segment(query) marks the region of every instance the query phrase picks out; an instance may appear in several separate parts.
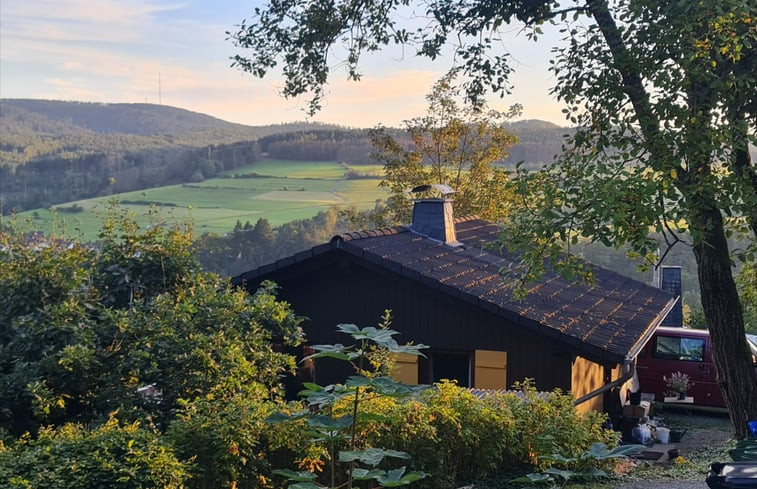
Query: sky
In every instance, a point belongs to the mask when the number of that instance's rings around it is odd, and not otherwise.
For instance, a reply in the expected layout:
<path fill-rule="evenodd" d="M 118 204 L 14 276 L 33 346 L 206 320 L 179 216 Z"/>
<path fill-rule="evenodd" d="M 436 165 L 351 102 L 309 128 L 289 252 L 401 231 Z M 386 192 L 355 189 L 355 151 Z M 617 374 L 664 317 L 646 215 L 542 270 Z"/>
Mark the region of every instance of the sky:
<path fill-rule="evenodd" d="M 423 114 L 426 106 L 425 95 L 451 65 L 451 58 L 430 62 L 394 48 L 366 58 L 362 67 L 364 75 L 360 82 L 347 81 L 347 73 L 338 69 L 331 74 L 323 110 L 313 117 L 306 118 L 307 99 L 286 99 L 280 96 L 281 79 L 276 72 L 261 80 L 231 67 L 231 56 L 245 53 L 234 46 L 225 32 L 235 32 L 235 26 L 250 18 L 254 8 L 265 3 L 261 0 L 184 1 L 180 0 L 1 0 L 0 5 L 0 98 L 24 98 L 113 103 L 160 103 L 210 115 L 232 122 L 259 125 L 307 120 L 353 127 L 399 126 L 403 121 Z M 549 51 L 556 38 L 548 34 L 543 42 L 533 43 L 513 29 L 505 47 L 516 60 L 515 91 L 511 96 L 490 98 L 490 107 L 503 111 L 515 102 L 524 105 L 522 119 L 542 119 L 566 126 L 560 106 L 548 93 L 554 79 L 547 69 Z"/>

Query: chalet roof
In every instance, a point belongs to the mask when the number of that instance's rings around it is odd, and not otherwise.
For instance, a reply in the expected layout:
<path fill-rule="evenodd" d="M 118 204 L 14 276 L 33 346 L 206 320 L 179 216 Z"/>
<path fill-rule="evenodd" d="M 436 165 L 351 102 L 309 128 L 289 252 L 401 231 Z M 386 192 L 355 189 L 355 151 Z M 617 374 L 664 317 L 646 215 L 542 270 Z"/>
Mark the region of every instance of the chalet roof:
<path fill-rule="evenodd" d="M 405 227 L 345 233 L 336 236 L 328 243 L 235 277 L 233 283 L 261 280 L 274 271 L 292 268 L 325 253 L 344 253 L 356 260 L 367 262 L 409 280 L 413 280 L 503 317 L 509 321 L 561 342 L 587 358 L 616 363 L 635 357 L 675 302 L 675 298 L 669 293 L 601 267 L 594 267 L 594 284 L 571 282 L 553 272 L 548 272 L 529 288 L 525 299 L 517 300 L 513 297 L 514 285 L 506 283 L 500 271 L 518 264 L 514 255 L 484 248 L 484 244 L 498 239 L 497 225 L 475 218 L 455 219 L 457 239 L 463 246 L 452 247 L 414 232 Z"/>

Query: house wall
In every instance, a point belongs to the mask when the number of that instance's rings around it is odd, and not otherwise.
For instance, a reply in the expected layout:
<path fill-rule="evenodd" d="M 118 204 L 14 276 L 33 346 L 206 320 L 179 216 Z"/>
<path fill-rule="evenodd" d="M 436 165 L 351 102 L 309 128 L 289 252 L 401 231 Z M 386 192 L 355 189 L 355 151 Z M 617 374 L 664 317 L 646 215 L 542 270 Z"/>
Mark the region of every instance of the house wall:
<path fill-rule="evenodd" d="M 579 398 L 603 386 L 604 384 L 604 367 L 596 363 L 579 356 L 577 356 L 573 363 L 571 371 L 571 391 L 575 398 Z M 603 400 L 603 396 L 599 395 L 577 406 L 578 412 L 585 412 L 591 410 L 602 411 L 604 407 Z"/>
<path fill-rule="evenodd" d="M 356 263 L 347 254 L 337 261 L 331 256 L 321 261 L 312 258 L 306 266 L 272 273 L 265 277 L 280 285 L 279 297 L 290 302 L 295 312 L 309 318 L 303 325 L 309 344 L 345 343 L 350 338 L 335 332 L 338 323 L 353 323 L 362 327 L 376 325 L 386 309 L 391 309 L 393 318 L 391 328 L 402 333 L 395 338 L 401 343 L 410 342 L 429 345 L 431 354 L 436 351 L 470 353 L 472 376 L 475 371 L 473 356 L 475 350 L 506 351 L 507 385 L 529 378 L 534 379 L 537 389 L 550 390 L 559 387 L 566 391 L 572 388 L 572 356 L 558 344 L 486 310 L 425 286 L 417 280 L 405 278 L 369 264 Z M 340 381 L 351 372 L 332 362 L 319 361 L 316 370 L 315 381 L 320 384 Z M 419 382 L 427 382 L 424 374 L 428 361 L 421 358 Z"/>

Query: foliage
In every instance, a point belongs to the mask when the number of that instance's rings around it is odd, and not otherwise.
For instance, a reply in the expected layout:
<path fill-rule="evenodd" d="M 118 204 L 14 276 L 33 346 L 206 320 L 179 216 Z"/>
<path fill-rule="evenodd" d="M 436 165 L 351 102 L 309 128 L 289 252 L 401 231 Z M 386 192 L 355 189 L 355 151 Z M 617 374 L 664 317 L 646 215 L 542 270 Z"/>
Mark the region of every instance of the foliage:
<path fill-rule="evenodd" d="M 367 399 L 361 408 L 371 416 L 359 426 L 359 438 L 374 446 L 392 446 L 411 455 L 406 465 L 412 470 L 419 470 L 429 474 L 426 479 L 418 483 L 418 487 L 452 488 L 510 470 L 523 467 L 548 467 L 548 462 L 541 457 L 558 452 L 571 456 L 578 455 L 594 443 L 617 444 L 617 434 L 602 428 L 606 418 L 598 413 L 577 414 L 572 397 L 560 392 L 538 393 L 529 381 L 516 385 L 517 390 L 499 394 L 492 393 L 479 398 L 473 395 L 470 390 L 447 382 L 440 383 L 422 393 L 420 397 L 405 400 L 389 398 Z"/>
<path fill-rule="evenodd" d="M 243 22 L 231 39 L 251 55 L 236 55 L 234 65 L 261 78 L 282 62 L 285 96 L 312 95 L 310 111 L 319 109 L 333 61 L 330 56 L 342 54 L 349 78 L 358 80 L 361 54 L 394 45 L 414 45 L 417 54 L 435 60 L 451 47 L 460 70 L 467 76 L 466 95 L 475 101 L 487 91 L 506 93 L 511 66 L 509 54 L 501 52 L 502 34 L 508 24 L 520 22 L 529 38 L 537 40 L 545 23 L 559 24 L 564 40 L 553 52 L 552 69 L 557 79 L 553 94 L 566 105 L 565 115 L 577 128 L 559 162 L 538 173 L 519 172 L 513 193 L 523 198 L 513 202 L 504 243 L 523 254 L 523 276 L 527 281 L 542 273 L 545 255 L 556 261 L 558 270 L 592 279 L 590 273 L 568 251 L 580 236 L 610 246 L 629 245 L 634 254 L 651 259 L 659 244 L 649 236 L 652 230 L 664 234 L 663 252 L 673 244 L 688 243 L 696 259 L 704 314 L 711 332 L 717 370 L 736 435 L 745 437 L 745 420 L 757 417 L 757 381 L 744 335 L 744 316 L 732 269 L 732 258 L 753 264 L 757 245 L 757 172 L 748 147 L 755 142 L 757 67 L 756 4 L 745 0 L 695 2 L 582 0 L 566 6 L 550 0 L 505 2 L 432 0 L 424 3 L 426 19 L 415 31 L 406 30 L 400 21 L 411 1 L 367 1 L 356 5 L 348 0 L 306 4 L 293 0 L 283 0 L 255 10 L 252 23 Z M 727 238 L 733 234 L 749 241 L 744 250 L 730 249 Z"/>
<path fill-rule="evenodd" d="M 152 206 L 148 212 L 148 223 L 143 230 L 136 221 L 133 213 L 122 212 L 117 205 L 117 201 L 113 201 L 105 218 L 98 245 L 99 250 L 92 274 L 93 285 L 100 293 L 104 305 L 121 309 L 127 307 L 134 308 L 139 303 L 149 304 L 154 297 L 167 292 L 174 293 L 189 287 L 193 279 L 197 276 L 199 269 L 190 248 L 192 233 L 192 226 L 166 226 L 158 209 Z"/>
<path fill-rule="evenodd" d="M 521 107 L 515 106 L 506 114 L 487 109 L 484 103 L 460 106 L 456 100 L 460 91 L 454 87 L 455 72 L 451 72 L 436 82 L 428 98 L 427 115 L 404 122 L 407 140 L 397 139 L 382 127 L 372 131 L 373 157 L 384 164 L 385 179 L 379 184 L 390 189 L 389 209 L 397 222 L 410 222 L 412 206 L 407 191 L 418 186 L 428 184 L 447 184 L 455 190 L 454 203 L 455 213 L 460 216 L 477 215 L 485 219 L 493 220 L 499 217 L 500 202 L 507 197 L 502 195 L 505 171 L 494 163 L 502 163 L 507 156 L 508 148 L 517 142 L 517 137 L 503 127 L 503 122 L 517 115 Z"/>
<path fill-rule="evenodd" d="M 183 487 L 188 477 L 185 464 L 178 461 L 172 450 L 155 431 L 141 427 L 139 423 L 122 424 L 113 416 L 107 423 L 91 431 L 77 424 L 66 424 L 56 429 L 48 428 L 42 429 L 36 438 L 24 437 L 6 448 L 0 447 L 0 486 L 10 489 L 46 488 L 51 489 L 89 489 L 95 487 L 105 487 L 117 489 L 144 489 L 153 488 L 178 489 Z"/>
<path fill-rule="evenodd" d="M 740 291 L 740 295 L 744 309 L 744 319 L 746 332 L 757 336 L 757 265 L 754 263 L 749 263 L 744 265 L 735 279 Z"/>
<path fill-rule="evenodd" d="M 372 417 L 362 407 L 367 399 L 388 398 L 403 398 L 414 395 L 423 390 L 425 386 L 409 386 L 393 380 L 386 375 L 390 366 L 390 354 L 420 355 L 424 345 L 399 345 L 393 337 L 399 333 L 390 329 L 391 317 L 387 310 L 380 326 L 360 328 L 352 324 L 341 324 L 337 326 L 339 332 L 350 335 L 355 344 L 346 346 L 341 344 L 311 346 L 317 353 L 303 359 L 331 358 L 350 363 L 355 373 L 342 384 L 336 384 L 323 387 L 307 382 L 300 394 L 305 404 L 305 410 L 294 413 L 282 412 L 269 417 L 270 423 L 305 419 L 311 435 L 311 442 L 321 446 L 326 454 L 328 466 L 328 480 L 321 484 L 315 471 L 316 463 L 306 471 L 278 470 L 273 472 L 295 483 L 288 487 L 299 489 L 308 489 L 345 487 L 351 489 L 355 481 L 370 480 L 382 487 L 395 487 L 407 485 L 425 477 L 423 472 L 407 472 L 405 467 L 382 469 L 377 467 L 386 459 L 406 459 L 410 456 L 403 452 L 378 448 L 367 444 L 358 432 L 359 425 Z M 346 464 L 346 481 L 342 481 L 336 464 Z"/>
<path fill-rule="evenodd" d="M 200 261 L 206 269 L 231 276 L 245 272 L 328 241 L 341 228 L 347 227 L 343 216 L 348 211 L 341 211 L 333 205 L 325 211 L 319 211 L 314 217 L 307 219 L 297 219 L 275 227 L 265 218 L 258 219 L 254 225 L 248 221 L 243 224 L 238 220 L 232 231 L 222 236 L 207 233 L 198 238 L 193 245 L 199 256 Z"/>
<path fill-rule="evenodd" d="M 533 473 L 515 479 L 511 482 L 526 483 L 547 483 L 555 487 L 564 487 L 570 480 L 580 480 L 584 481 L 608 477 L 607 473 L 602 467 L 606 461 L 625 457 L 639 452 L 644 449 L 644 445 L 623 445 L 610 450 L 602 443 L 595 443 L 587 450 L 575 456 L 566 457 L 558 453 L 542 457 L 543 460 L 548 460 L 556 465 L 538 473 Z M 564 468 L 556 468 L 557 464 Z"/>
<path fill-rule="evenodd" d="M 166 432 L 166 439 L 175 449 L 176 457 L 189 466 L 188 471 L 191 476 L 187 487 L 199 489 L 232 486 L 240 489 L 268 487 L 273 476 L 272 468 L 296 463 L 297 459 L 304 458 L 307 454 L 300 448 L 308 443 L 307 432 L 300 426 L 286 423 L 272 426 L 263 421 L 281 406 L 265 400 L 260 396 L 252 396 L 245 394 L 236 394 L 230 397 L 220 398 L 209 395 L 180 403 L 180 409 Z"/>
<path fill-rule="evenodd" d="M 190 250 L 189 228 L 176 225 L 165 226 L 154 214 L 153 224 L 146 230 L 140 228 L 131 217 L 114 210 L 98 247 L 11 231 L 0 233 L 0 425 L 16 437 L 27 431 L 34 433 L 43 425 L 61 425 L 68 422 L 103 422 L 110 412 L 120 409 L 123 419 L 143 419 L 164 430 L 182 402 L 209 395 L 220 400 L 243 394 L 254 399 L 277 399 L 280 373 L 294 368 L 292 357 L 274 352 L 270 345 L 271 334 L 295 343 L 302 337 L 298 319 L 287 304 L 276 301 L 274 287 L 268 283 L 253 296 L 231 288 L 217 276 L 198 272 L 199 266 Z"/>
<path fill-rule="evenodd" d="M 449 383 L 441 383 L 424 392 L 420 397 L 406 400 L 390 398 L 368 399 L 363 403 L 363 410 L 371 416 L 358 427 L 360 439 L 373 446 L 391 446 L 410 455 L 409 468 L 429 474 L 427 479 L 418 483 L 418 487 L 455 488 L 460 483 L 494 472 L 503 466 L 511 446 L 518 443 L 513 420 L 508 409 L 477 398 L 468 390 Z"/>
<path fill-rule="evenodd" d="M 515 421 L 515 431 L 522 436 L 522 443 L 513 449 L 516 459 L 536 464 L 542 463 L 539 456 L 558 452 L 571 457 L 585 450 L 594 443 L 601 443 L 613 447 L 619 442 L 618 434 L 604 428 L 607 415 L 593 411 L 579 413 L 573 404 L 574 398 L 558 390 L 547 393 L 537 392 L 531 381 L 527 379 L 523 382 L 514 384 L 517 394 L 504 396 L 501 402 L 507 403 Z"/>

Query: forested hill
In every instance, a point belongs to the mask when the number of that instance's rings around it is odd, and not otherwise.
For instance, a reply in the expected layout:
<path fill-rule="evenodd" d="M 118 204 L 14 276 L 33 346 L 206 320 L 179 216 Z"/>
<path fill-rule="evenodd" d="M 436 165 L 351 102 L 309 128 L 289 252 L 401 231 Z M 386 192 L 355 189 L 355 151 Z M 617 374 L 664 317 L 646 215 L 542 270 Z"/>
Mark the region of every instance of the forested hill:
<path fill-rule="evenodd" d="M 259 141 L 261 150 L 271 158 L 293 160 L 311 160 L 344 161 L 354 165 L 372 163 L 370 155 L 373 150 L 370 141 L 369 129 L 339 129 L 327 130 L 323 128 L 312 128 L 307 130 L 278 133 L 263 137 Z M 519 143 L 510 148 L 509 155 L 504 164 L 509 166 L 522 161 L 530 168 L 540 167 L 553 161 L 554 156 L 560 153 L 565 134 L 570 134 L 571 130 L 542 120 L 524 120 L 507 124 L 507 129 L 518 136 Z M 412 145 L 405 130 L 394 128 L 385 128 L 400 144 L 408 147 Z"/>
<path fill-rule="evenodd" d="M 173 107 L 150 104 L 112 104 L 20 99 L 2 99 L 0 103 L 0 212 L 41 208 L 74 200 L 183 182 L 197 181 L 256 161 L 264 154 L 271 158 L 312 161 L 316 160 L 346 162 L 352 165 L 372 163 L 369 130 L 303 122 L 252 127 L 230 123 L 210 116 Z M 566 129 L 544 121 L 530 120 L 511 123 L 508 128 L 518 135 L 521 142 L 512 148 L 507 163 L 523 161 L 534 167 L 550 162 L 561 149 L 561 143 Z M 401 141 L 406 133 L 399 129 L 390 129 Z"/>
<path fill-rule="evenodd" d="M 231 131 L 237 131 L 251 139 L 260 135 L 255 128 L 227 122 L 208 115 L 168 106 L 151 104 L 97 103 L 72 102 L 48 100 L 16 99 L 5 99 L 0 102 L 4 110 L 16 109 L 16 115 L 29 114 L 39 121 L 41 117 L 54 123 L 58 122 L 64 125 L 51 124 L 46 128 L 52 131 L 69 126 L 75 126 L 91 131 L 103 133 L 119 133 L 141 135 L 152 135 L 162 133 L 178 133 L 188 131 L 214 129 L 225 129 Z M 16 120 L 22 124 L 24 120 Z"/>
<path fill-rule="evenodd" d="M 77 199 L 186 181 L 250 163 L 259 157 L 258 139 L 271 134 L 318 129 L 331 130 L 339 126 L 301 122 L 253 127 L 226 122 L 210 116 L 172 107 L 149 104 L 107 104 L 19 99 L 1 99 L 0 104 L 0 211 L 21 210 L 42 207 Z"/>
<path fill-rule="evenodd" d="M 267 135 L 313 128 L 336 128 L 336 126 L 300 122 L 262 126 L 248 126 L 226 122 L 211 116 L 173 107 L 150 104 L 110 104 L 20 99 L 1 99 L 0 104 L 0 165 L 16 165 L 42 158 L 74 158 L 104 151 L 126 151 L 130 152 L 181 147 L 192 148 L 254 140 Z"/>

